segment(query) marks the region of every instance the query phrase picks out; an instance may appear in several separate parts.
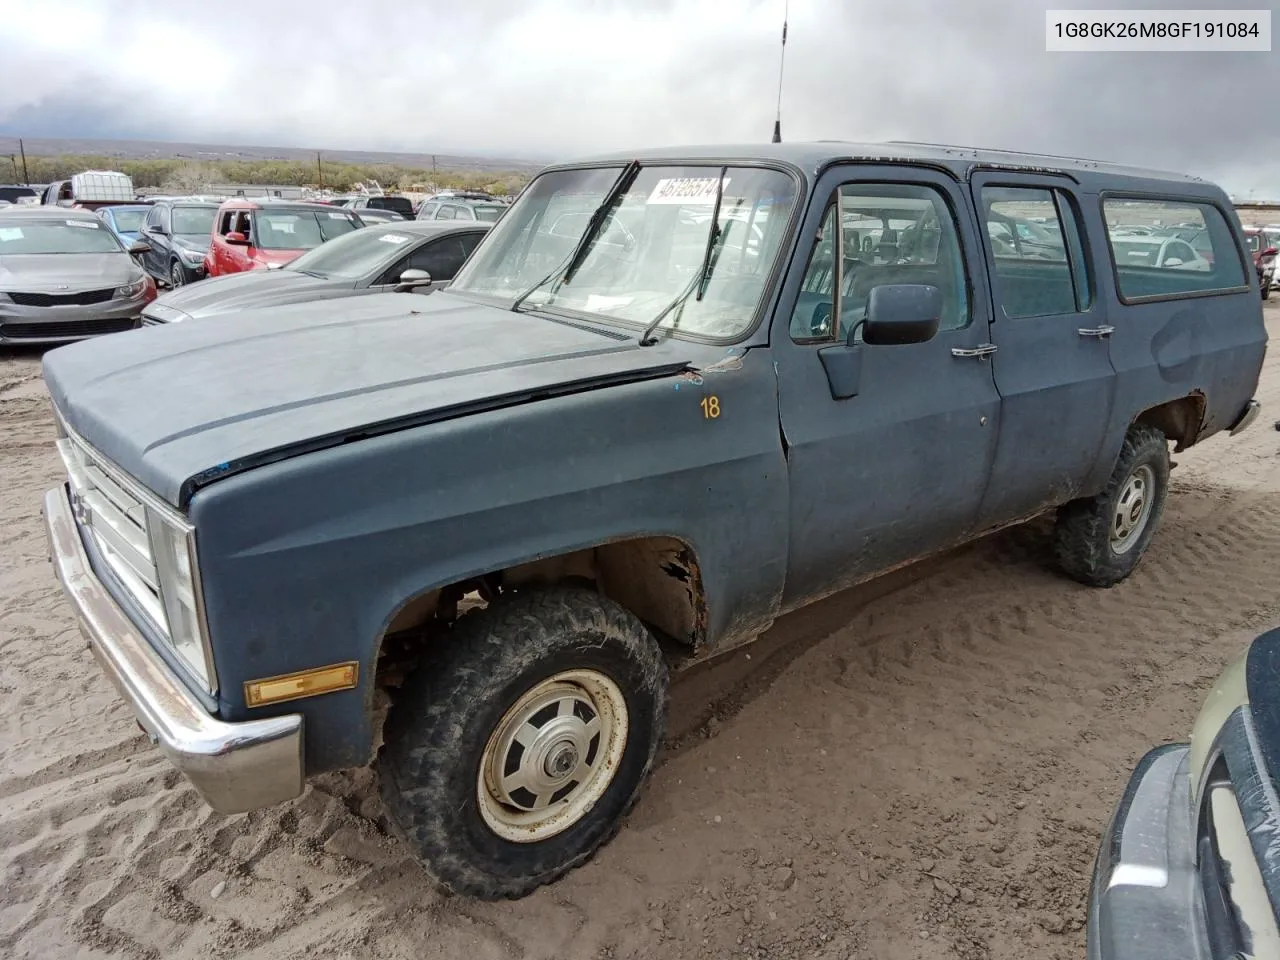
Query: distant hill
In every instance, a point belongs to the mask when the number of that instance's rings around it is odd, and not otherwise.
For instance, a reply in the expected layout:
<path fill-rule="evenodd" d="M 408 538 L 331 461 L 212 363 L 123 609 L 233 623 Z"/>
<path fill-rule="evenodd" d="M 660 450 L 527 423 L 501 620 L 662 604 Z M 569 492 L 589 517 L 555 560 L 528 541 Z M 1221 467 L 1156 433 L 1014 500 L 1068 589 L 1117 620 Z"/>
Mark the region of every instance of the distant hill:
<path fill-rule="evenodd" d="M 23 140 L 27 156 L 97 155 L 127 159 L 164 159 L 177 158 L 204 161 L 231 160 L 276 160 L 313 161 L 317 151 L 312 149 L 118 139 L 30 137 Z M 386 164 L 425 169 L 436 167 L 443 170 L 466 171 L 502 171 L 533 172 L 544 164 L 530 160 L 437 154 L 346 150 L 321 150 L 325 160 L 355 164 Z M 0 156 L 6 157 L 19 151 L 18 138 L 0 135 Z"/>

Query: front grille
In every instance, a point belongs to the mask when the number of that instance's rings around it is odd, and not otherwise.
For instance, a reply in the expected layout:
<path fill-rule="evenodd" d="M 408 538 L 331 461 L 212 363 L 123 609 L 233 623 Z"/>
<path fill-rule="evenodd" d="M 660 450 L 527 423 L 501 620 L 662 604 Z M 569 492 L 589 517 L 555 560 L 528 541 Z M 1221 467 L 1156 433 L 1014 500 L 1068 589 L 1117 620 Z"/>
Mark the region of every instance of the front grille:
<path fill-rule="evenodd" d="M 113 299 L 116 288 L 101 289 L 62 294 L 23 292 L 9 292 L 8 296 L 16 305 L 35 307 L 81 306 L 105 303 Z"/>
<path fill-rule="evenodd" d="M 162 634 L 167 636 L 167 623 L 159 593 L 159 580 L 149 538 L 147 510 L 142 499 L 118 478 L 118 474 L 79 442 L 63 436 L 57 443 L 69 476 L 73 505 L 78 522 L 90 534 L 104 561 Z"/>
<path fill-rule="evenodd" d="M 135 326 L 134 318 L 117 318 L 113 319 L 93 319 L 81 321 L 23 322 L 0 322 L 0 338 L 18 339 L 69 338 L 115 333 L 131 329 Z"/>

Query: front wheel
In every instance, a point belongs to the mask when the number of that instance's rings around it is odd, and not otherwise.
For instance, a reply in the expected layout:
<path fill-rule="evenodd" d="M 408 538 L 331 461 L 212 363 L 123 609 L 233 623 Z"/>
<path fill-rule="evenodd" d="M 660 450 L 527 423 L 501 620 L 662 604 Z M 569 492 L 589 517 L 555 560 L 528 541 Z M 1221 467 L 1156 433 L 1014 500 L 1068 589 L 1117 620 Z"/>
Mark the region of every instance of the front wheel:
<path fill-rule="evenodd" d="M 439 661 L 422 666 L 407 682 L 388 721 L 380 765 L 382 795 L 389 812 L 429 874 L 451 891 L 488 899 L 520 897 L 586 861 L 617 830 L 655 760 L 665 723 L 668 672 L 656 642 L 642 623 L 619 605 L 588 590 L 554 588 L 519 591 L 458 622 Z"/>
<path fill-rule="evenodd" d="M 1261 298 L 1264 300 L 1269 300 L 1271 292 L 1271 287 L 1269 282 L 1262 286 L 1261 291 Z"/>
<path fill-rule="evenodd" d="M 169 279 L 170 285 L 174 290 L 186 284 L 186 276 L 185 271 L 181 264 L 175 260 L 171 265 Z"/>
<path fill-rule="evenodd" d="M 1170 465 L 1167 439 L 1161 431 L 1149 426 L 1135 425 L 1129 429 L 1111 477 L 1103 491 L 1094 497 L 1072 501 L 1059 509 L 1055 530 L 1056 552 L 1059 565 L 1066 574 L 1088 585 L 1109 587 L 1128 577 L 1137 566 L 1155 533 L 1167 496 Z"/>

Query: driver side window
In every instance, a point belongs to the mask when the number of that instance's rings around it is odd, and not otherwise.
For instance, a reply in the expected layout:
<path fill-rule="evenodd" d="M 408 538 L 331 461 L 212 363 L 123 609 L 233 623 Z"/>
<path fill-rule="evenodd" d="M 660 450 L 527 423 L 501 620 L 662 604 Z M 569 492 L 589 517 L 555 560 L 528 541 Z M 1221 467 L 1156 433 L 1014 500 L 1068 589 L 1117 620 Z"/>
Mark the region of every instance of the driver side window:
<path fill-rule="evenodd" d="M 834 204 L 828 208 L 817 236 L 790 322 L 790 334 L 795 341 L 809 341 L 830 339 L 831 333 L 831 320 L 834 310 L 836 239 L 836 208 Z"/>

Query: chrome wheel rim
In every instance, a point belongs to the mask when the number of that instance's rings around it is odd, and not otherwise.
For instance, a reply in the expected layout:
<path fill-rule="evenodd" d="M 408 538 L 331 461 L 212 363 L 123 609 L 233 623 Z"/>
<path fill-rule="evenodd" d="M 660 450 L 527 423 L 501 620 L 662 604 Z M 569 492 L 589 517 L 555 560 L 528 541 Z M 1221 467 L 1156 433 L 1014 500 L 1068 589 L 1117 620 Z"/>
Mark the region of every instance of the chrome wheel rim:
<path fill-rule="evenodd" d="M 595 806 L 614 778 L 626 744 L 628 725 L 626 702 L 616 683 L 595 670 L 572 670 L 559 673 L 532 687 L 508 710 L 490 736 L 481 759 L 477 788 L 480 813 L 487 826 L 505 840 L 522 843 L 536 842 L 558 834 L 576 824 Z"/>
<path fill-rule="evenodd" d="M 176 288 L 182 286 L 184 282 L 183 274 L 180 266 L 175 263 L 171 268 L 170 282 L 172 287 Z"/>
<path fill-rule="evenodd" d="M 1116 503 L 1111 525 L 1110 544 L 1114 554 L 1121 555 L 1129 551 L 1141 536 L 1149 521 L 1155 494 L 1155 474 L 1149 465 L 1141 465 L 1130 474 L 1123 485 Z"/>

